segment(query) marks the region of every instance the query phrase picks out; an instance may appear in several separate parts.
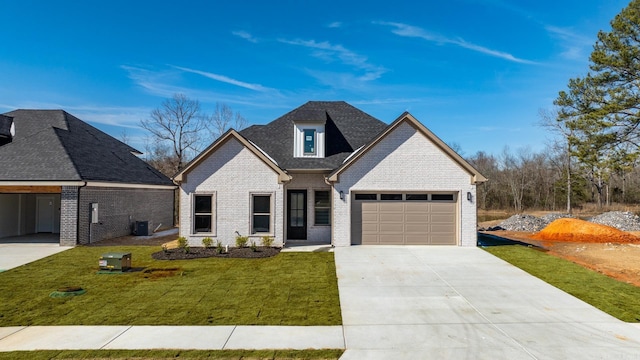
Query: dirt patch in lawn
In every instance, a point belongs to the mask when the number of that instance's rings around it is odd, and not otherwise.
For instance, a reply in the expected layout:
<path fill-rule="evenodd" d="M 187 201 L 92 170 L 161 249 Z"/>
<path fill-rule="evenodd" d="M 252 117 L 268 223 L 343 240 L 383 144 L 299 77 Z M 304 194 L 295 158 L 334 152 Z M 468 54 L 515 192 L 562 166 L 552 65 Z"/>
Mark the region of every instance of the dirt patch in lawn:
<path fill-rule="evenodd" d="M 640 232 L 624 232 L 625 243 L 616 243 L 612 237 L 610 241 L 600 239 L 600 242 L 582 242 L 558 240 L 539 239 L 539 233 L 508 231 L 496 231 L 487 233 L 541 247 L 547 250 L 549 254 L 562 258 L 621 281 L 640 287 L 640 236 Z"/>
<path fill-rule="evenodd" d="M 216 257 L 223 258 L 265 258 L 274 256 L 279 254 L 281 249 L 272 247 L 258 247 L 254 250 L 250 248 L 229 248 L 228 252 L 219 253 L 216 248 L 191 247 L 188 252 L 183 249 L 178 248 L 163 250 L 152 254 L 152 257 L 157 260 L 181 260 Z"/>
<path fill-rule="evenodd" d="M 543 241 L 554 241 L 584 243 L 614 243 L 618 244 L 627 243 L 639 243 L 640 239 L 636 236 L 609 226 L 572 218 L 561 218 L 552 222 L 539 232 L 531 237 Z"/>

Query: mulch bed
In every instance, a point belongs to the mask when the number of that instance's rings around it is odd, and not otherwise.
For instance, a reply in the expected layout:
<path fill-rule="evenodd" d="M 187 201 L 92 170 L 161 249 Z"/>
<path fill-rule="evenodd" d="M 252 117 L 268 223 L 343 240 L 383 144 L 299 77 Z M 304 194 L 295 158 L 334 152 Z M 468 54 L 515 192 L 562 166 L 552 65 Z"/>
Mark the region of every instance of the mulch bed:
<path fill-rule="evenodd" d="M 255 252 L 251 248 L 247 247 L 242 248 L 230 247 L 228 252 L 218 253 L 217 248 L 191 247 L 188 253 L 183 249 L 178 248 L 165 250 L 153 253 L 152 257 L 157 260 L 180 260 L 206 258 L 216 257 L 219 258 L 263 258 L 272 257 L 280 253 L 281 248 L 267 247 L 257 247 Z"/>

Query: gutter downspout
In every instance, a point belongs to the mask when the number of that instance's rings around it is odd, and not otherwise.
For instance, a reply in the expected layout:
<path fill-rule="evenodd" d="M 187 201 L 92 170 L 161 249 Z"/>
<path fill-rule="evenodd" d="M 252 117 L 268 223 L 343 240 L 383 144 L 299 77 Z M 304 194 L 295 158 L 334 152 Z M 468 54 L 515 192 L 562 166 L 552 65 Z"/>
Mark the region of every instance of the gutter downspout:
<path fill-rule="evenodd" d="M 334 240 L 335 223 L 334 218 L 334 208 L 332 205 L 331 210 L 331 232 L 331 248 L 335 247 Z M 331 202 L 333 205 L 334 190 L 335 190 L 333 182 L 328 181 L 328 177 L 324 176 L 324 182 L 331 187 Z"/>
<path fill-rule="evenodd" d="M 77 193 L 77 205 L 76 212 L 77 210 L 76 217 L 76 245 L 80 244 L 79 243 L 79 235 L 80 237 L 79 231 L 80 223 L 79 225 L 80 215 L 80 192 L 81 188 L 83 188 L 87 186 L 87 181 L 84 181 L 84 185 L 78 186 Z"/>

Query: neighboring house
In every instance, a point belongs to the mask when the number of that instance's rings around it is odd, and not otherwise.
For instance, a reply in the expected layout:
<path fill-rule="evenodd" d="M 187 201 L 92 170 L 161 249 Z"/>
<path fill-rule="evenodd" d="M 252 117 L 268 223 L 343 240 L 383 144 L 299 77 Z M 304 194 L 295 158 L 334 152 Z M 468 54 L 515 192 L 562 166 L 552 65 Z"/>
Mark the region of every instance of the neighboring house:
<path fill-rule="evenodd" d="M 17 110 L 0 115 L 0 238 L 37 233 L 59 233 L 61 245 L 83 244 L 130 234 L 136 221 L 148 221 L 149 228 L 173 226 L 174 198 L 175 185 L 165 176 L 137 157 L 141 153 L 62 110 Z"/>
<path fill-rule="evenodd" d="M 236 233 L 249 236 L 259 244 L 261 235 L 273 236 L 277 245 L 290 240 L 306 240 L 344 246 L 355 244 L 441 244 L 467 246 L 476 246 L 476 185 L 487 179 L 407 112 L 388 125 L 344 102 L 311 101 L 266 125 L 254 125 L 240 132 L 230 130 L 219 138 L 174 177 L 174 182 L 180 185 L 180 234 L 188 238 L 191 245 L 200 246 L 204 236 L 233 245 Z"/>

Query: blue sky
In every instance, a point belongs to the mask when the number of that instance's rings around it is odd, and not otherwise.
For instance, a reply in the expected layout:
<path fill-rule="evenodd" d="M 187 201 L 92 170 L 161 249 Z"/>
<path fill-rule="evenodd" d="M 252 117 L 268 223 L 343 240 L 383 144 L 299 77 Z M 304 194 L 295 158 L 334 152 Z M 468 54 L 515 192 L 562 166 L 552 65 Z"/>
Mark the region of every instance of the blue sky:
<path fill-rule="evenodd" d="M 254 124 L 264 124 L 310 100 L 344 100 L 388 123 L 407 110 L 448 143 L 457 143 L 466 157 L 482 151 L 498 155 L 506 145 L 513 150 L 528 147 L 541 152 L 550 135 L 537 125 L 539 109 L 551 109 L 553 100 L 572 77 L 584 75 L 588 69 L 588 58 L 599 30 L 610 30 L 609 21 L 628 4 L 628 0 L 503 1 L 499 0 L 399 1 L 114 1 L 0 1 L 1 17 L 0 43 L 0 113 L 18 108 L 64 109 L 118 138 L 125 130 L 133 146 L 143 150 L 145 133 L 137 125 L 166 98 L 178 92 L 200 101 L 204 111 L 211 112 L 217 102 L 226 103 Z"/>

